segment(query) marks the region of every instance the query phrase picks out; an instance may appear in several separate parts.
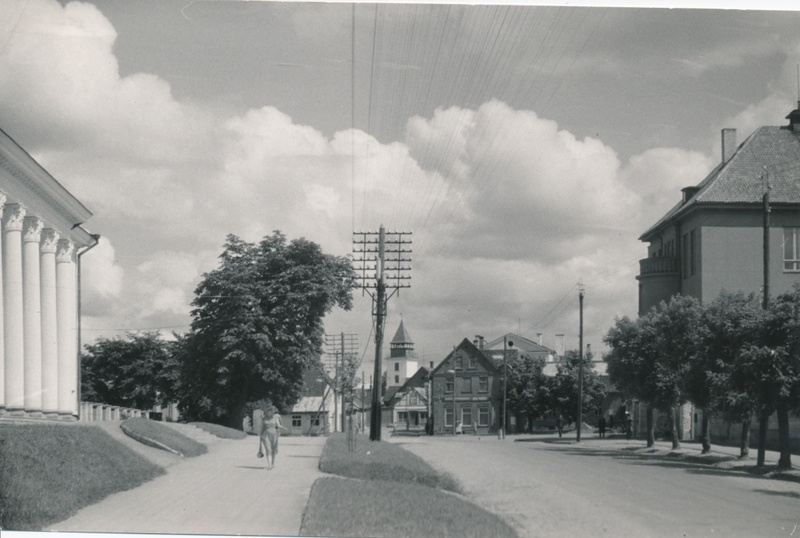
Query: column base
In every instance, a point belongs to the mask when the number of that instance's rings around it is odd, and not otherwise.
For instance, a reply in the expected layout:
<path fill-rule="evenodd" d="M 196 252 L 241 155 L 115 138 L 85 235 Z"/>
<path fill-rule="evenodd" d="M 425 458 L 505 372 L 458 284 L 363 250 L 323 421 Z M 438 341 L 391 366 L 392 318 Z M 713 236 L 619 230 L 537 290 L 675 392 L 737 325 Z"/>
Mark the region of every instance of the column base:
<path fill-rule="evenodd" d="M 58 419 L 62 421 L 69 422 L 73 422 L 78 420 L 78 419 L 75 415 L 69 414 L 59 414 Z"/>
<path fill-rule="evenodd" d="M 25 412 L 23 408 L 6 408 L 7 416 L 12 417 L 26 417 Z"/>
<path fill-rule="evenodd" d="M 39 419 L 44 418 L 44 416 L 41 410 L 27 410 L 26 408 L 25 412 L 25 416 L 28 418 Z"/>
<path fill-rule="evenodd" d="M 57 419 L 59 418 L 59 414 L 57 410 L 43 410 L 42 413 L 44 418 L 48 420 L 52 420 Z"/>

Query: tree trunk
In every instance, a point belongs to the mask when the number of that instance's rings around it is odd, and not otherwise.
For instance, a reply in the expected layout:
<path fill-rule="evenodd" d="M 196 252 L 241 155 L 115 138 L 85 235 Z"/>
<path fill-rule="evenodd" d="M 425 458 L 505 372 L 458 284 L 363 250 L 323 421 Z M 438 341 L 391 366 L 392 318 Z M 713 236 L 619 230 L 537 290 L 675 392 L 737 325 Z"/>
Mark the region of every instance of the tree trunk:
<path fill-rule="evenodd" d="M 769 417 L 769 413 L 763 408 L 760 413 L 759 419 L 758 444 L 757 467 L 763 467 L 765 462 L 765 455 L 767 436 Z"/>
<path fill-rule="evenodd" d="M 702 409 L 702 423 L 701 427 L 702 431 L 702 449 L 701 453 L 706 454 L 710 453 L 711 448 L 710 429 L 710 414 L 706 409 Z"/>
<path fill-rule="evenodd" d="M 750 432 L 751 422 L 749 417 L 742 421 L 741 427 L 740 448 L 740 459 L 744 459 L 749 457 Z"/>
<path fill-rule="evenodd" d="M 678 435 L 678 430 L 677 426 L 678 422 L 676 419 L 676 415 L 678 411 L 676 406 L 672 406 L 669 410 L 670 428 L 672 440 L 672 449 L 675 450 L 682 448 L 680 442 Z"/>
<path fill-rule="evenodd" d="M 778 468 L 783 469 L 789 469 L 792 467 L 791 462 L 791 449 L 789 425 L 789 420 L 788 403 L 784 397 L 779 397 L 776 407 L 778 427 L 780 458 L 779 456 Z"/>
<path fill-rule="evenodd" d="M 655 438 L 654 431 L 655 422 L 654 417 L 654 410 L 652 405 L 648 405 L 647 408 L 646 418 L 647 432 L 647 447 L 651 449 L 654 445 Z"/>

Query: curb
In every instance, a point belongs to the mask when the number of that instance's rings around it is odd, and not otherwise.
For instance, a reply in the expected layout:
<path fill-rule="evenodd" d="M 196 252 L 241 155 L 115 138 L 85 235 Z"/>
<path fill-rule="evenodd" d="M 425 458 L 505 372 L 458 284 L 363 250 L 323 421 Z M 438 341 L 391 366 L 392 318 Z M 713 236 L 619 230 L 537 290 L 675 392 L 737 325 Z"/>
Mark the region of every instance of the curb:
<path fill-rule="evenodd" d="M 123 423 L 120 426 L 124 433 L 133 439 L 145 445 L 164 450 L 179 456 L 183 458 L 185 456 L 181 452 L 177 451 L 166 445 L 148 437 L 136 433 L 131 430 Z"/>

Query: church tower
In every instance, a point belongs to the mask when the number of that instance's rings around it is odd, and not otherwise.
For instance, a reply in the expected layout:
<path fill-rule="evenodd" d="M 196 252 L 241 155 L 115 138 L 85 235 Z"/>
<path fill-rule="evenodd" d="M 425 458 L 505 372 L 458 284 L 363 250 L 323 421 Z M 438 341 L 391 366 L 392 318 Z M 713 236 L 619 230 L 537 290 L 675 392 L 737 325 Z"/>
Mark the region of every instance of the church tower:
<path fill-rule="evenodd" d="M 403 385 L 407 379 L 414 375 L 419 368 L 417 357 L 414 351 L 414 344 L 406 329 L 405 329 L 402 319 L 396 333 L 390 344 L 390 356 L 388 362 L 387 383 L 387 387 Z"/>

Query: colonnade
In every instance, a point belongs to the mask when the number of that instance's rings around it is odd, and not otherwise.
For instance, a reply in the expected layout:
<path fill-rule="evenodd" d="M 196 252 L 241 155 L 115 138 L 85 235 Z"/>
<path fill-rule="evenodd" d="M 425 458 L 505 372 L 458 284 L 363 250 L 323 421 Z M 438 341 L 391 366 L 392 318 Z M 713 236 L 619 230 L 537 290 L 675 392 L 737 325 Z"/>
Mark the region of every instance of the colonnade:
<path fill-rule="evenodd" d="M 30 214 L 22 204 L 8 200 L 6 195 L 0 191 L 0 209 L 2 220 L 0 274 L 2 299 L 0 303 L 0 377 L 0 415 L 76 419 L 79 413 L 77 307 L 76 245 L 35 214 Z"/>

